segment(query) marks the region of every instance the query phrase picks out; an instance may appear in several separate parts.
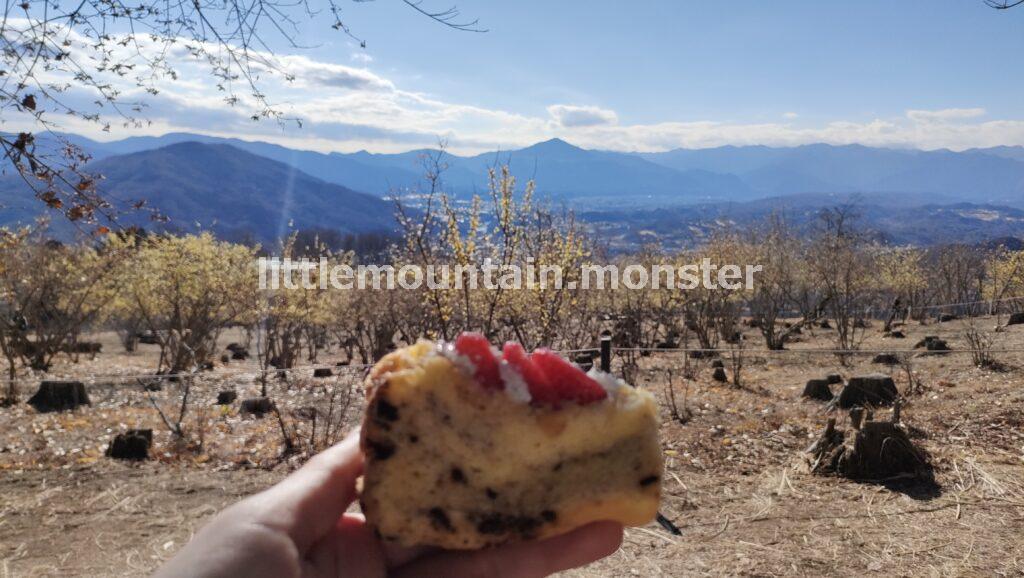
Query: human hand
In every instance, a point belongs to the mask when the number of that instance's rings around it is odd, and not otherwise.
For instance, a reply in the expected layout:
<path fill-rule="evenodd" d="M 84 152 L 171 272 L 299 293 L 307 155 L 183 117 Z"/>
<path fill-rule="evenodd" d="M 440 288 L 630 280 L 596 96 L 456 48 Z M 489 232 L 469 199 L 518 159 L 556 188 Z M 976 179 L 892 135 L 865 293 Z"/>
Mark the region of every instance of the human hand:
<path fill-rule="evenodd" d="M 183 577 L 244 577 L 248 578 L 327 577 L 359 578 L 393 576 L 401 578 L 451 576 L 467 577 L 522 578 L 541 577 L 596 561 L 616 551 L 622 542 L 622 526 L 612 522 L 595 522 L 558 537 L 475 551 L 446 551 L 424 548 L 399 548 L 379 541 L 361 515 L 345 512 L 356 498 L 355 482 L 364 465 L 356 432 L 340 443 L 312 458 L 307 464 L 272 488 L 243 500 L 220 513 L 155 575 L 160 578 Z"/>

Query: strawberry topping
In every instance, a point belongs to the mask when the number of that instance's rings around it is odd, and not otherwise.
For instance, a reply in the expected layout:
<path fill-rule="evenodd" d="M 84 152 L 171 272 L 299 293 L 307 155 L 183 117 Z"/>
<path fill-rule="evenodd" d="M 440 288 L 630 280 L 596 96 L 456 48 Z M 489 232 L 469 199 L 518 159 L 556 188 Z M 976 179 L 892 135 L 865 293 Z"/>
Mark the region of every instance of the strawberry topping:
<path fill-rule="evenodd" d="M 528 387 L 531 399 L 535 403 L 557 403 L 558 401 L 555 390 L 551 386 L 546 376 L 536 365 L 528 355 L 520 344 L 512 342 L 506 342 L 503 348 L 503 359 L 522 376 Z"/>
<path fill-rule="evenodd" d="M 596 381 L 588 376 L 581 370 L 550 350 L 544 349 L 538 349 L 530 356 L 530 360 L 545 375 L 548 392 L 540 396 L 536 395 L 532 384 L 530 390 L 534 396 L 534 403 L 547 403 L 556 405 L 562 401 L 579 403 L 583 405 L 605 399 L 608 395 L 604 388 Z"/>
<path fill-rule="evenodd" d="M 520 376 L 528 389 L 531 403 L 535 405 L 557 407 L 564 403 L 577 403 L 583 405 L 599 401 L 608 397 L 607 390 L 577 367 L 550 350 L 540 348 L 529 355 L 519 343 L 506 342 L 498 360 L 489 342 L 482 334 L 466 332 L 459 335 L 454 342 L 454 350 L 470 361 L 475 369 L 474 378 L 487 390 L 507 389 L 502 376 L 500 363 L 504 362 Z M 520 383 L 515 387 L 522 388 Z"/>
<path fill-rule="evenodd" d="M 487 389 L 501 389 L 505 386 L 500 376 L 499 365 L 488 341 L 481 333 L 462 333 L 455 340 L 454 347 L 457 352 L 470 360 L 476 369 L 474 375 L 475 379 Z"/>

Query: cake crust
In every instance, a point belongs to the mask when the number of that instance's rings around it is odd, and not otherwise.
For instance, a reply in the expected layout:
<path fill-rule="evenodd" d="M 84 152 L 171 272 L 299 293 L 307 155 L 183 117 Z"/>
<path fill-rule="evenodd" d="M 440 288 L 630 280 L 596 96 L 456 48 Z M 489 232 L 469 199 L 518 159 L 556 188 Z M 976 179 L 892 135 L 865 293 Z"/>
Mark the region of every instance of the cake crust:
<path fill-rule="evenodd" d="M 360 501 L 365 515 L 382 539 L 405 546 L 428 545 L 452 549 L 471 549 L 560 534 L 595 520 L 615 520 L 627 525 L 644 525 L 654 518 L 660 496 L 662 458 L 657 436 L 657 410 L 651 395 L 631 389 L 600 403 L 552 408 L 516 401 L 502 391 L 483 391 L 458 361 L 438 354 L 433 343 L 421 342 L 385 356 L 367 377 L 368 406 L 361 433 L 366 464 Z"/>

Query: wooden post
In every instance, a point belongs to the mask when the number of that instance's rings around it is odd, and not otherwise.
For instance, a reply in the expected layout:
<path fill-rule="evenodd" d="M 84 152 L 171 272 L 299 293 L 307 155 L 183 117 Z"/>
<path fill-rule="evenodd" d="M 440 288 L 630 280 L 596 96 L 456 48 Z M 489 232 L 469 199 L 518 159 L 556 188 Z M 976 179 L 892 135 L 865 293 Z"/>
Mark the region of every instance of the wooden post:
<path fill-rule="evenodd" d="M 851 425 L 853 429 L 857 430 L 861 429 L 864 417 L 865 412 L 864 407 L 856 406 L 850 409 L 849 413 Z"/>
<path fill-rule="evenodd" d="M 600 341 L 600 370 L 606 373 L 610 373 L 611 365 L 611 335 L 602 335 Z"/>

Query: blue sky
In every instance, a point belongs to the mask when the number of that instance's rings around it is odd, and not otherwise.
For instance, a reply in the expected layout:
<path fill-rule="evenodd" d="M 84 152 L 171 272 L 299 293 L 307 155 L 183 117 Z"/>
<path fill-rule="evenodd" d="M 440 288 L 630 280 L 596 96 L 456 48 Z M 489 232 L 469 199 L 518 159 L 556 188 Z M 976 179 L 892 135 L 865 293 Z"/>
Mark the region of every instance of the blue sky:
<path fill-rule="evenodd" d="M 424 91 L 481 106 L 540 114 L 550 101 L 569 101 L 614 109 L 625 123 L 653 123 L 668 120 L 774 120 L 787 111 L 812 119 L 857 118 L 899 114 L 908 109 L 985 108 L 994 116 L 1018 115 L 1024 69 L 1024 7 L 1019 12 L 991 10 L 979 0 L 817 2 L 773 1 L 696 2 L 684 1 L 467 1 L 458 4 L 463 14 L 480 19 L 488 34 L 456 33 L 431 25 L 395 1 L 357 4 L 348 9 L 353 28 L 368 41 L 367 53 L 375 59 L 373 68 Z M 346 48 L 329 35 L 322 35 L 318 57 L 330 58 Z"/>
<path fill-rule="evenodd" d="M 557 136 L 590 149 L 649 150 L 741 144 L 791 145 L 809 142 L 858 143 L 881 146 L 958 149 L 1001 144 L 1024 144 L 1024 118 L 1020 103 L 1024 78 L 1024 8 L 998 12 L 975 0 L 705 2 L 677 1 L 462 0 L 458 5 L 465 18 L 478 20 L 487 33 L 458 32 L 431 22 L 397 0 L 360 3 L 340 0 L 346 23 L 368 45 L 364 51 L 350 38 L 330 28 L 327 16 L 302 24 L 300 36 L 307 49 L 274 46 L 284 68 L 297 75 L 294 84 L 267 77 L 264 88 L 290 114 L 305 120 L 303 130 L 246 122 L 247 110 L 222 111 L 218 95 L 205 91 L 201 69 L 184 64 L 186 81 L 167 85 L 149 112 L 153 124 L 144 131 L 184 130 L 275 141 L 302 148 L 347 151 L 362 149 L 391 152 L 432 144 L 443 137 L 457 153 L 516 147 Z M 102 135 L 85 126 L 70 127 L 100 137 L 126 136 L 125 130 Z M 423 0 L 428 7 L 446 8 L 448 0 Z"/>

